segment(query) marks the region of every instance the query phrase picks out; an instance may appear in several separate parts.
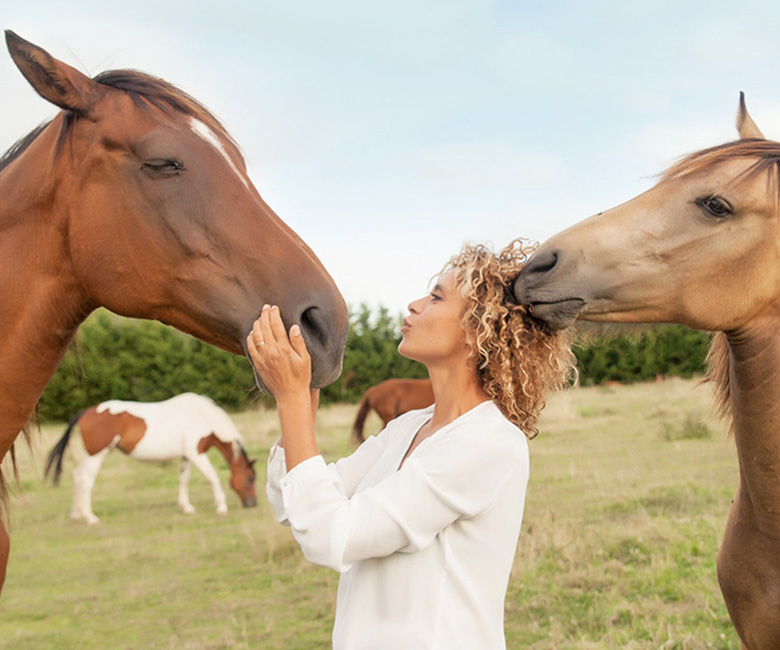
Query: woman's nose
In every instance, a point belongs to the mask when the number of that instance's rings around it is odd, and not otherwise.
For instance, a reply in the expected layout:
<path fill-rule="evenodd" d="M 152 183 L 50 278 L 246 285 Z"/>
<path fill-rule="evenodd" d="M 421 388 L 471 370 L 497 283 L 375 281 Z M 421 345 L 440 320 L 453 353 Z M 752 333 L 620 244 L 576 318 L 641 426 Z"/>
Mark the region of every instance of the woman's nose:
<path fill-rule="evenodd" d="M 408 307 L 407 307 L 410 313 L 418 313 L 419 309 L 418 310 L 418 306 L 422 299 L 418 299 L 409 303 Z"/>

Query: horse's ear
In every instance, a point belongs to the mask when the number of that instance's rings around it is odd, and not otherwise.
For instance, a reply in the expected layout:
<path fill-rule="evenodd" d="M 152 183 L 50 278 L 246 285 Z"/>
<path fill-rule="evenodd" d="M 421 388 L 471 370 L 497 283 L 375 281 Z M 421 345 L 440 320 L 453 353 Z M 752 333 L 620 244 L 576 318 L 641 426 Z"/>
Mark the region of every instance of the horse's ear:
<path fill-rule="evenodd" d="M 740 100 L 737 121 L 737 128 L 741 139 L 765 139 L 764 135 L 755 123 L 747 111 L 744 92 L 740 91 Z"/>
<path fill-rule="evenodd" d="M 43 49 L 23 39 L 10 30 L 5 30 L 7 46 L 14 62 L 27 80 L 43 98 L 63 109 L 73 111 L 88 118 L 91 109 L 102 94 L 100 85 L 76 69 L 54 58 Z"/>

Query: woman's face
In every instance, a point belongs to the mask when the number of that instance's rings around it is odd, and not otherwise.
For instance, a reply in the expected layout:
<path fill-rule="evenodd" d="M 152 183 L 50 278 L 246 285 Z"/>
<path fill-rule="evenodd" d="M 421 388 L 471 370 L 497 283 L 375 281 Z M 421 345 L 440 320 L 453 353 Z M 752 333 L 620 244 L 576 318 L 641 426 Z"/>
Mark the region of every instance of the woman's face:
<path fill-rule="evenodd" d="M 398 349 L 403 356 L 423 363 L 428 366 L 452 362 L 460 363 L 470 355 L 466 337 L 461 320 L 467 306 L 467 301 L 458 294 L 455 276 L 451 270 L 440 277 L 431 292 L 427 295 L 409 304 L 409 316 L 405 318 L 402 330 L 403 337 Z"/>

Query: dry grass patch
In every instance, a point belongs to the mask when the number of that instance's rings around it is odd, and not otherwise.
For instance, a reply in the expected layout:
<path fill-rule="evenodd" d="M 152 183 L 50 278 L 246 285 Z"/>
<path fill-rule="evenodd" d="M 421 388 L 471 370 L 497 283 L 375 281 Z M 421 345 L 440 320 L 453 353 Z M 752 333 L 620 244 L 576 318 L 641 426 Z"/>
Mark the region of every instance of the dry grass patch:
<path fill-rule="evenodd" d="M 577 389 L 553 398 L 544 413 L 538 438 L 531 442 L 532 470 L 523 529 L 508 592 L 506 615 L 508 648 L 540 650 L 589 649 L 688 650 L 733 648 L 738 645 L 717 586 L 714 560 L 737 479 L 736 456 L 723 424 L 709 418 L 710 391 L 692 381 L 672 380 L 657 384 Z M 43 484 L 41 468 L 46 454 L 63 430 L 61 425 L 44 428 L 33 455 L 19 449 L 23 490 L 12 499 L 12 553 L 7 584 L 0 605 L 0 650 L 182 648 L 195 650 L 312 649 L 329 647 L 338 575 L 306 563 L 287 529 L 277 525 L 262 495 L 257 509 L 243 511 L 231 493 L 227 518 L 214 515 L 209 486 L 194 473 L 190 493 L 199 514 L 186 518 L 176 507 L 178 467 L 144 465 L 113 453 L 97 479 L 94 508 L 102 523 L 92 528 L 68 520 L 72 493 L 70 474 L 77 452 L 68 458 L 61 488 Z M 280 434 L 273 410 L 234 415 L 263 481 L 268 449 Z M 322 409 L 317 431 L 324 455 L 331 460 L 351 452 L 349 437 L 356 406 L 342 405 Z M 711 436 L 685 433 L 688 420 L 706 427 Z M 228 471 L 216 455 L 212 459 L 226 485 Z M 368 433 L 379 430 L 378 418 L 368 422 Z"/>

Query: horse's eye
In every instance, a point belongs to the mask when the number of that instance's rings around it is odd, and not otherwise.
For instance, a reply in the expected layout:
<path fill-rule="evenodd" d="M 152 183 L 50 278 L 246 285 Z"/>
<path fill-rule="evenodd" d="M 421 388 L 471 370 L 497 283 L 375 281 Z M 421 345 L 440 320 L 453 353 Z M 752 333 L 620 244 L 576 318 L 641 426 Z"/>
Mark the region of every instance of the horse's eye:
<path fill-rule="evenodd" d="M 708 212 L 712 216 L 718 218 L 724 218 L 728 216 L 732 213 L 732 209 L 729 203 L 721 197 L 717 196 L 713 196 L 702 198 L 696 200 L 696 204 Z"/>
<path fill-rule="evenodd" d="M 184 169 L 184 165 L 180 161 L 165 159 L 154 159 L 146 161 L 142 165 L 142 169 L 143 169 L 156 175 L 165 176 L 171 176 L 180 174 Z"/>

